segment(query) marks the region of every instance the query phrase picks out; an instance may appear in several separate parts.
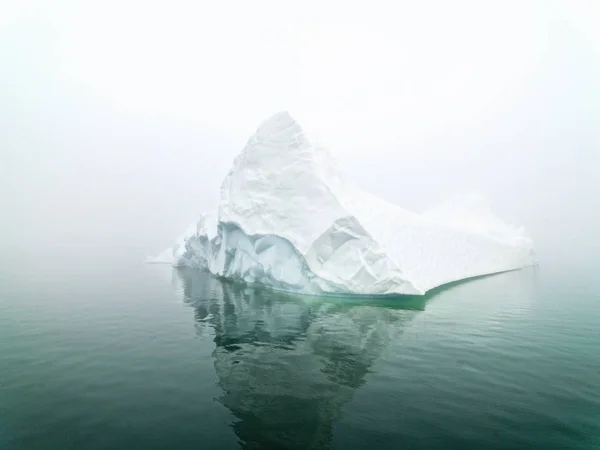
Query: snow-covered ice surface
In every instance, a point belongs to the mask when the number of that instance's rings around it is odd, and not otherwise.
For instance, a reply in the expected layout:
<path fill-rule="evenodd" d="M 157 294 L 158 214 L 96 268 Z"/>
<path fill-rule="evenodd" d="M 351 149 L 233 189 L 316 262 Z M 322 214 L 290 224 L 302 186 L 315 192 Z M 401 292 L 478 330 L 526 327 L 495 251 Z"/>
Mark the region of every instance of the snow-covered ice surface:
<path fill-rule="evenodd" d="M 149 261 L 207 269 L 214 274 L 243 282 L 261 284 L 288 291 L 309 294 L 356 294 L 360 295 L 421 294 L 439 285 L 466 278 L 521 268 L 533 264 L 533 244 L 521 228 L 512 227 L 494 216 L 485 200 L 478 195 L 456 198 L 420 214 L 406 210 L 359 189 L 341 178 L 328 151 L 310 142 L 304 131 L 285 111 L 277 114 L 262 124 L 235 160 L 221 187 L 221 197 L 217 212 L 205 215 L 178 239 L 174 246 Z"/>

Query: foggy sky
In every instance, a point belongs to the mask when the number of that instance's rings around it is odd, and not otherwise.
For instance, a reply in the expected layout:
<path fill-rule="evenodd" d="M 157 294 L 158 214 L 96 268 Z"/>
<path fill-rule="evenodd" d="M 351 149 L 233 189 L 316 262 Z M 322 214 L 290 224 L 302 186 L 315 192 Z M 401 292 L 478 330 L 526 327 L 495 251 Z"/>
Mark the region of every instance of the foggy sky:
<path fill-rule="evenodd" d="M 1 244 L 17 248 L 28 246 L 82 246 L 94 242 L 129 246 L 149 255 L 163 249 L 203 211 L 215 205 L 220 184 L 233 159 L 262 120 L 285 109 L 334 154 L 347 177 L 373 193 L 413 210 L 423 210 L 455 192 L 474 189 L 490 197 L 499 216 L 525 226 L 536 242 L 559 249 L 574 242 L 598 252 L 600 148 L 600 3 L 589 1 L 452 2 L 310 2 L 100 2 L 3 2 L 0 6 L 0 172 Z"/>

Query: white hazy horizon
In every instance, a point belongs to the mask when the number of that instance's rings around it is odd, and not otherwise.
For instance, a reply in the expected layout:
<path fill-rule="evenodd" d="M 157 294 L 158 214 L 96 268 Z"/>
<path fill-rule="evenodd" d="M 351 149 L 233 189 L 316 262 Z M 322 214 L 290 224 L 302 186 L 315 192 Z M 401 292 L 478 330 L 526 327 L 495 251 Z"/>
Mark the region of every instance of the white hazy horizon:
<path fill-rule="evenodd" d="M 136 2 L 23 1 L 0 5 L 0 207 L 3 213 L 0 244 L 16 251 L 97 244 L 132 247 L 140 256 L 161 251 L 218 198 L 219 186 L 233 159 L 261 122 L 284 109 L 332 152 L 346 176 L 366 190 L 409 209 L 421 211 L 459 192 L 476 190 L 490 198 L 497 215 L 512 223 L 524 226 L 537 244 L 558 251 L 574 245 L 592 255 L 600 252 L 598 199 L 600 190 L 600 4 L 593 1 L 532 1 L 520 2 L 387 2 L 353 5 L 346 2 Z"/>

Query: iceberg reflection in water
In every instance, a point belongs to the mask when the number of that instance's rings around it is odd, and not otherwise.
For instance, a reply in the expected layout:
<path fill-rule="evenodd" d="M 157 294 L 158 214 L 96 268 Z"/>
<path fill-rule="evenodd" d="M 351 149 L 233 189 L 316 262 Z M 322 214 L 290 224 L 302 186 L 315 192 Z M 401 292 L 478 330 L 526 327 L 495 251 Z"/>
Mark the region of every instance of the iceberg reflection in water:
<path fill-rule="evenodd" d="M 424 310 L 429 301 L 455 290 L 466 293 L 468 298 L 486 303 L 476 292 L 489 292 L 495 285 L 504 286 L 508 282 L 519 289 L 531 285 L 515 283 L 515 279 L 524 280 L 527 272 L 491 276 L 479 281 L 458 283 L 435 290 L 425 296 L 406 296 L 389 299 L 328 298 L 299 296 L 224 282 L 207 273 L 188 268 L 174 269 L 181 284 L 183 300 L 195 310 L 197 334 L 214 339 L 214 365 L 223 394 L 217 400 L 230 410 L 237 419 L 232 426 L 240 442 L 247 448 L 327 448 L 333 440 L 334 425 L 340 418 L 343 407 L 352 400 L 357 389 L 364 385 L 373 365 L 382 355 L 390 344 L 400 342 L 407 325 Z"/>
<path fill-rule="evenodd" d="M 233 426 L 239 439 L 249 448 L 324 448 L 331 441 L 333 426 L 343 406 L 351 400 L 356 389 L 365 383 L 365 376 L 390 341 L 401 334 L 404 326 L 418 311 L 357 304 L 348 305 L 341 299 L 328 300 L 295 296 L 258 288 L 250 288 L 221 281 L 208 274 L 192 269 L 176 269 L 182 283 L 184 299 L 195 311 L 198 333 L 214 333 L 214 364 L 223 394 L 218 400 L 239 419 Z M 421 310 L 427 298 L 418 295 L 418 301 L 408 298 L 407 307 Z"/>

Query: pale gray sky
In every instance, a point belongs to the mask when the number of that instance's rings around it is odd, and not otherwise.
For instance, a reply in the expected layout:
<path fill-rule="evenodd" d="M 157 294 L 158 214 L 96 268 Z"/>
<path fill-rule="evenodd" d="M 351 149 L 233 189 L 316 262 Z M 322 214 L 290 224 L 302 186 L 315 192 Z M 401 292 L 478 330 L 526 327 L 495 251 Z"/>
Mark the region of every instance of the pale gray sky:
<path fill-rule="evenodd" d="M 587 237 L 599 228 L 600 126 L 600 2 L 593 1 L 320 2 L 244 1 L 223 2 L 61 1 L 10 1 L 0 3 L 0 197 L 5 241 L 13 245 L 25 242 L 80 245 L 91 240 L 129 244 L 150 253 L 164 246 L 215 201 L 221 181 L 231 161 L 260 122 L 283 108 L 329 147 L 348 176 L 368 190 L 411 209 L 424 209 L 456 191 L 475 189 L 488 194 L 501 216 L 526 226 L 534 238 L 556 243 L 566 229 Z"/>

